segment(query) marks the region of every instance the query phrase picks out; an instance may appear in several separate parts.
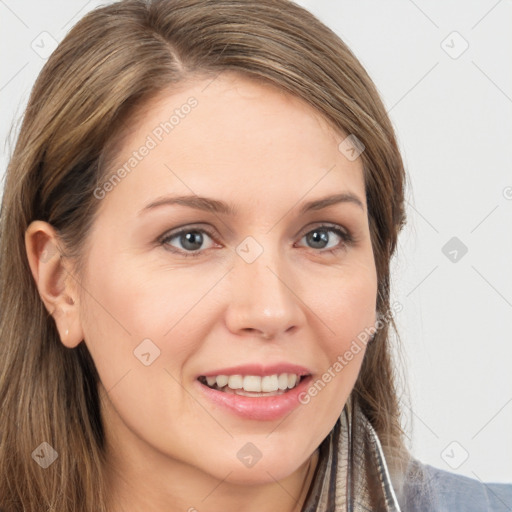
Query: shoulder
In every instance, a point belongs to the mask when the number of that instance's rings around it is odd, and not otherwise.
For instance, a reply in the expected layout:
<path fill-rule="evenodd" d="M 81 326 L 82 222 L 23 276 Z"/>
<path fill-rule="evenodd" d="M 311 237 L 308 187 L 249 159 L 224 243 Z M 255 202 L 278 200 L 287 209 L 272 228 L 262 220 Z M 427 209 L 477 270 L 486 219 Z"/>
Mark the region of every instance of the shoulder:
<path fill-rule="evenodd" d="M 512 512 L 512 484 L 488 483 L 440 469 L 414 460 L 411 464 L 407 477 L 404 483 L 402 512 Z"/>

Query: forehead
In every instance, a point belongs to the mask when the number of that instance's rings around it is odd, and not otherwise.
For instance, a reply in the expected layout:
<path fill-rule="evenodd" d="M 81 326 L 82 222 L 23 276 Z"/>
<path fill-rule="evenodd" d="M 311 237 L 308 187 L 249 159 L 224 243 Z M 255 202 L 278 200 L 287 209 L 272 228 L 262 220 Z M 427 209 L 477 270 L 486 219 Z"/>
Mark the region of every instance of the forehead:
<path fill-rule="evenodd" d="M 312 195 L 324 192 L 350 191 L 358 192 L 364 203 L 364 185 L 361 159 L 349 161 L 338 147 L 346 135 L 334 129 L 319 112 L 306 102 L 273 85 L 238 74 L 224 72 L 216 77 L 199 78 L 180 85 L 179 89 L 163 91 L 142 106 L 127 123 L 128 129 L 113 161 L 109 168 L 109 176 L 124 167 L 123 177 L 108 196 L 110 202 L 121 196 L 135 207 L 165 193 L 212 195 L 216 194 L 254 203 L 265 198 L 284 201 L 288 198 L 298 200 L 310 190 Z"/>

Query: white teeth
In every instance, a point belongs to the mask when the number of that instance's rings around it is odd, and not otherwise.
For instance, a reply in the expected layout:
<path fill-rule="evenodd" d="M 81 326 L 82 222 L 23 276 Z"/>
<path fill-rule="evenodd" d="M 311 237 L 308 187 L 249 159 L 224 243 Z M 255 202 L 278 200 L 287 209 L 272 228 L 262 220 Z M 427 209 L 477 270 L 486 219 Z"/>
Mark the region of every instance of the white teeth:
<path fill-rule="evenodd" d="M 288 385 L 288 375 L 286 374 L 280 374 L 278 378 L 278 387 L 280 390 L 284 390 L 287 389 Z"/>
<path fill-rule="evenodd" d="M 233 390 L 241 390 L 253 393 L 273 393 L 279 391 L 283 391 L 294 388 L 300 380 L 299 375 L 283 373 L 261 377 L 252 375 L 241 376 L 243 375 L 233 375 L 229 376 L 225 375 L 212 376 L 206 377 L 206 382 L 210 387 L 225 388 L 224 391 Z"/>
<path fill-rule="evenodd" d="M 294 388 L 297 380 L 297 375 L 293 374 L 288 374 L 288 388 Z"/>
<path fill-rule="evenodd" d="M 261 392 L 262 390 L 262 378 L 258 376 L 245 376 L 243 379 L 243 386 L 242 386 L 245 391 L 257 392 Z"/>
<path fill-rule="evenodd" d="M 244 378 L 244 383 L 242 387 L 244 388 L 244 391 L 252 391 L 256 393 L 261 393 L 261 378 L 256 375 L 246 375 Z"/>
<path fill-rule="evenodd" d="M 228 386 L 232 389 L 241 389 L 243 386 L 243 377 L 240 375 L 231 375 L 233 376 L 229 376 L 228 382 Z"/>
<path fill-rule="evenodd" d="M 271 392 L 276 391 L 279 389 L 278 381 L 278 377 L 277 375 L 273 375 L 271 376 L 266 376 L 261 379 L 261 391 L 267 392 Z"/>
<path fill-rule="evenodd" d="M 216 383 L 219 388 L 221 388 L 227 385 L 228 383 L 228 376 L 224 375 L 218 375 L 216 378 Z"/>

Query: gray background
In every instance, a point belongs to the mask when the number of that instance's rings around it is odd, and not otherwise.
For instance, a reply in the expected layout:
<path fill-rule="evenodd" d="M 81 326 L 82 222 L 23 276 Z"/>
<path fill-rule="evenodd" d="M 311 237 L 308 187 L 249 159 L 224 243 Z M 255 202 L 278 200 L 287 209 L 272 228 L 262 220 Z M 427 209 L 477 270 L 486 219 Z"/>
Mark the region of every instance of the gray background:
<path fill-rule="evenodd" d="M 393 267 L 393 298 L 404 306 L 398 317 L 409 397 L 402 400 L 412 452 L 424 462 L 484 481 L 512 481 L 512 335 L 512 69 L 511 0 L 462 1 L 362 0 L 357 1 L 299 0 L 306 7 L 340 35 L 364 65 L 377 86 L 394 125 L 412 186 L 407 192 L 408 226 L 402 234 Z M 0 167 L 3 178 L 16 130 L 7 144 L 9 127 L 19 120 L 36 77 L 53 47 L 88 10 L 107 2 L 0 0 L 0 80 L 1 142 Z"/>

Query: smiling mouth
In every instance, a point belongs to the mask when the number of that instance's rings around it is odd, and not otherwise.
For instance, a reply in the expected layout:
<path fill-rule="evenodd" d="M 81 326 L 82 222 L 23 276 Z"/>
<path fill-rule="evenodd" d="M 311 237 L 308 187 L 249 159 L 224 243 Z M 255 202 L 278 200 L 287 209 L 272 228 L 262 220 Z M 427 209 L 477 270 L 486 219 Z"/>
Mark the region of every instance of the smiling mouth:
<path fill-rule="evenodd" d="M 242 396 L 255 397 L 274 396 L 284 394 L 298 386 L 301 381 L 309 376 L 290 373 L 282 373 L 267 376 L 243 375 L 231 375 L 203 376 L 197 377 L 200 383 L 212 389 L 230 394 L 234 394 Z"/>

